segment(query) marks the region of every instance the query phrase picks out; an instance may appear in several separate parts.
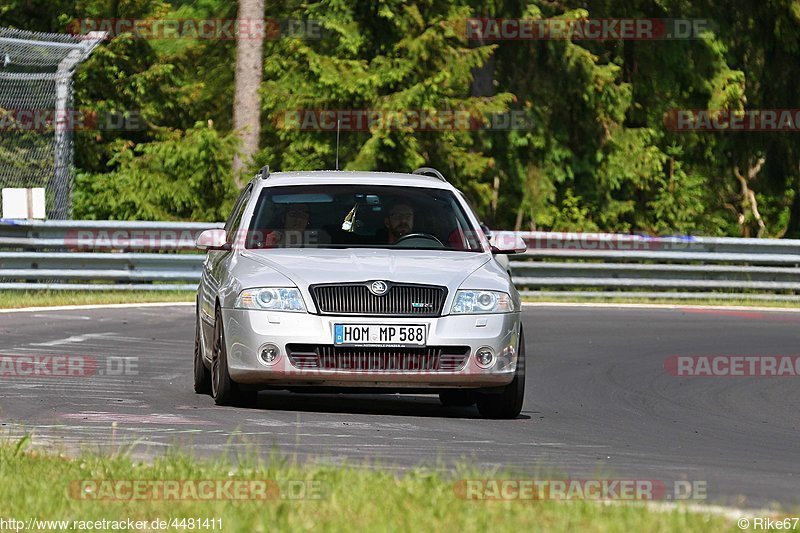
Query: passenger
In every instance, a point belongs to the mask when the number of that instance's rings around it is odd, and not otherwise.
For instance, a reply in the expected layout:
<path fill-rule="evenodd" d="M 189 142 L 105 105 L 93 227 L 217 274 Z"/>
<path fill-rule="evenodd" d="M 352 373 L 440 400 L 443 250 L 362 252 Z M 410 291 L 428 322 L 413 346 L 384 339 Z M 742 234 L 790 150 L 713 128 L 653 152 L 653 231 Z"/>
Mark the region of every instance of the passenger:
<path fill-rule="evenodd" d="M 307 204 L 301 203 L 288 205 L 282 216 L 283 222 L 283 229 L 277 230 L 268 230 L 264 231 L 262 242 L 256 242 L 254 247 L 260 248 L 293 247 L 304 246 L 306 239 L 306 233 L 310 220 L 310 212 Z"/>

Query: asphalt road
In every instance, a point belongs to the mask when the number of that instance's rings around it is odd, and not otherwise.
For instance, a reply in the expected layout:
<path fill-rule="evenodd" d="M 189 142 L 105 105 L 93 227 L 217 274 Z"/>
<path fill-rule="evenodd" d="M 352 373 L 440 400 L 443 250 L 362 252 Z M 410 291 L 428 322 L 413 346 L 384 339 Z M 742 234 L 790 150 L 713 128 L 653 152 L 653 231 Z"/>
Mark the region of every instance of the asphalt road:
<path fill-rule="evenodd" d="M 202 456 L 256 449 L 266 457 L 275 448 L 308 461 L 375 463 L 402 468 L 422 464 L 445 469 L 456 463 L 506 468 L 516 476 L 549 473 L 576 477 L 662 480 L 669 491 L 677 479 L 707 490 L 707 502 L 758 508 L 776 501 L 791 507 L 800 503 L 800 393 L 798 377 L 674 377 L 665 370 L 665 360 L 672 355 L 798 355 L 800 313 L 561 307 L 526 307 L 524 313 L 529 359 L 526 399 L 522 417 L 512 421 L 482 420 L 474 408 L 443 408 L 434 396 L 367 395 L 302 395 L 280 392 L 261 393 L 257 408 L 215 407 L 209 397 L 195 395 L 191 390 L 193 306 L 170 306 L 0 314 L 0 355 L 85 357 L 82 368 L 93 368 L 93 376 L 60 377 L 0 375 L 0 434 L 15 437 L 33 431 L 37 441 L 64 448 L 95 450 L 134 444 L 135 455 L 157 454 L 176 443 Z"/>

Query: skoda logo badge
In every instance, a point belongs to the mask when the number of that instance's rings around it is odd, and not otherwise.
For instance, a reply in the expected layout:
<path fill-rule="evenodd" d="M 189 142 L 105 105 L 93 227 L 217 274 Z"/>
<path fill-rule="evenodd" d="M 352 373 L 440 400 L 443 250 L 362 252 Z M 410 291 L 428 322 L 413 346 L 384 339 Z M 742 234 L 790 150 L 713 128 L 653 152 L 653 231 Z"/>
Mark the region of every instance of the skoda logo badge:
<path fill-rule="evenodd" d="M 388 286 L 386 282 L 382 281 L 374 281 L 370 286 L 370 290 L 373 294 L 377 296 L 381 296 L 385 294 L 388 290 Z"/>

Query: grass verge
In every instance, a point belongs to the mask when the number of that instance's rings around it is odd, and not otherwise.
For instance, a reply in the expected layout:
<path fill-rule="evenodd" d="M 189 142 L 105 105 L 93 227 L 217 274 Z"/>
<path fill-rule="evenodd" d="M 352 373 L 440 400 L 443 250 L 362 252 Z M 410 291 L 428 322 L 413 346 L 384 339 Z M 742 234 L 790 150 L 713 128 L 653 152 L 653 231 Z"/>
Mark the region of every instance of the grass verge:
<path fill-rule="evenodd" d="M 180 527 L 181 519 L 209 520 L 207 526 L 193 529 L 231 531 L 291 531 L 316 529 L 326 531 L 621 531 L 705 531 L 736 530 L 735 523 L 725 518 L 679 509 L 658 512 L 637 504 L 603 505 L 588 501 L 527 501 L 505 502 L 468 501 L 457 497 L 453 487 L 458 479 L 484 479 L 499 475 L 464 471 L 444 475 L 420 468 L 398 475 L 388 471 L 344 466 L 301 465 L 273 457 L 268 463 L 242 456 L 234 463 L 224 459 L 200 461 L 174 452 L 149 463 L 136 462 L 126 455 L 84 455 L 73 459 L 26 448 L 27 441 L 0 444 L 0 504 L 4 518 L 54 520 L 69 520 L 68 529 L 75 529 L 73 521 L 124 520 L 143 521 L 179 519 L 171 530 L 188 530 Z M 230 480 L 264 480 L 277 489 L 268 500 L 232 500 L 228 498 L 178 501 L 152 498 L 113 501 L 99 500 L 96 496 L 125 495 L 125 480 L 186 480 L 223 481 Z"/>
<path fill-rule="evenodd" d="M 195 293 L 188 291 L 74 291 L 70 290 L 60 291 L 40 291 L 0 291 L 0 308 L 4 309 L 30 307 L 58 306 L 71 305 L 88 305 L 134 303 L 169 302 L 193 302 L 195 298 Z"/>
<path fill-rule="evenodd" d="M 186 291 L 68 291 L 0 291 L 0 309 L 74 305 L 89 305 L 164 302 L 194 302 L 195 292 Z M 754 300 L 745 298 L 739 299 L 671 299 L 616 297 L 585 297 L 577 296 L 567 297 L 550 296 L 541 298 L 524 296 L 523 301 L 532 303 L 541 302 L 572 303 L 626 303 L 649 304 L 687 305 L 741 306 L 788 308 L 796 308 L 799 304 L 795 302 L 789 302 Z"/>

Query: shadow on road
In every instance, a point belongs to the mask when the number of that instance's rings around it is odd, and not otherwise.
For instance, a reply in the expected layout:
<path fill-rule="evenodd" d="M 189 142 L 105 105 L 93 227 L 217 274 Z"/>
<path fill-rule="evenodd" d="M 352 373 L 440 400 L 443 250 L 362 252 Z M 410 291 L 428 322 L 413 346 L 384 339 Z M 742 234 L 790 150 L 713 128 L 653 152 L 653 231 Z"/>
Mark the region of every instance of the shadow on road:
<path fill-rule="evenodd" d="M 481 419 L 476 407 L 449 407 L 443 406 L 436 395 L 367 394 L 294 393 L 282 391 L 268 391 L 259 393 L 257 404 L 247 409 L 253 410 L 299 412 L 306 412 L 392 416 L 410 416 L 432 418 L 467 419 Z M 519 416 L 516 420 L 531 419 L 525 414 Z"/>

